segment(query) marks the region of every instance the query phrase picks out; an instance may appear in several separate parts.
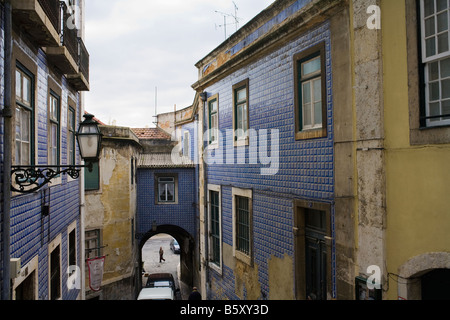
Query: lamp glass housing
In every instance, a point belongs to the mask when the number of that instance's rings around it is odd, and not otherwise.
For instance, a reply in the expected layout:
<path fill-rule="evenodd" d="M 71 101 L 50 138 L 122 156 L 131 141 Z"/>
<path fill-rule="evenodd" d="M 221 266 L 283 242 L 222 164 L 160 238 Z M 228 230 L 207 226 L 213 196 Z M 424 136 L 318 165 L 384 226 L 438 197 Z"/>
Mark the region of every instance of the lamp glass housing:
<path fill-rule="evenodd" d="M 90 114 L 84 115 L 85 119 L 80 125 L 77 134 L 77 139 L 82 159 L 86 161 L 94 161 L 98 160 L 99 156 L 101 143 L 102 135 L 98 127 L 98 123 L 94 120 L 93 121 L 94 116 Z"/>

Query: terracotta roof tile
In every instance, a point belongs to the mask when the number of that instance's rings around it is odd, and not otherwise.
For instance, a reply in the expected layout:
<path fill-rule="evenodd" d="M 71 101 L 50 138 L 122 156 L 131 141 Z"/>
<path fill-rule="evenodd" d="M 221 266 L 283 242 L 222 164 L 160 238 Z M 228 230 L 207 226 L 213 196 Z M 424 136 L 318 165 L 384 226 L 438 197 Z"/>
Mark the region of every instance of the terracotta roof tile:
<path fill-rule="evenodd" d="M 158 128 L 132 128 L 131 130 L 134 132 L 139 139 L 160 140 L 171 140 L 171 136 L 162 130 Z"/>

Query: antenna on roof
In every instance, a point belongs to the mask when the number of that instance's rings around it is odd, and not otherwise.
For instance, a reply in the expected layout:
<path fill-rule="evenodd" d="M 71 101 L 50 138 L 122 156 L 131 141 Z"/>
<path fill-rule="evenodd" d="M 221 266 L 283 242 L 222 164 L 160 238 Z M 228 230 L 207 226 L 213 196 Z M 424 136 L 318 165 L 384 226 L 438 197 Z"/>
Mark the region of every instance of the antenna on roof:
<path fill-rule="evenodd" d="M 218 27 L 220 27 L 218 28 L 224 27 L 225 40 L 227 39 L 227 35 L 226 26 L 234 24 L 236 29 L 236 32 L 239 28 L 239 20 L 242 19 L 237 16 L 237 14 L 238 8 L 235 2 L 233 0 L 234 10 L 235 11 L 234 15 L 232 14 L 230 14 L 219 11 L 216 10 L 215 12 L 223 15 L 224 20 L 224 24 L 222 25 L 217 25 L 216 23 L 216 31 Z M 231 17 L 234 19 L 234 23 L 227 24 L 227 17 Z"/>
<path fill-rule="evenodd" d="M 155 88 L 155 113 L 153 117 L 154 118 L 153 123 L 154 124 L 157 126 L 157 90 L 158 90 L 156 86 Z"/>

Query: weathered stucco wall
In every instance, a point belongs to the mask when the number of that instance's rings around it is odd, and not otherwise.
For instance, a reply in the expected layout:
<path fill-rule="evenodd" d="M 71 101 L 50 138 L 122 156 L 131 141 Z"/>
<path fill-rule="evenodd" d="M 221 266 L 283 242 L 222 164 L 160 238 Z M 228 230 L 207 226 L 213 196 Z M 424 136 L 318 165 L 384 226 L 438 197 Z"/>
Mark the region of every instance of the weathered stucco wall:
<path fill-rule="evenodd" d="M 109 300 L 124 299 L 134 299 L 134 292 L 133 281 L 126 280 L 135 276 L 137 264 L 137 242 L 133 237 L 135 226 L 136 204 L 136 182 L 135 178 L 136 164 L 140 149 L 137 137 L 127 128 L 102 126 L 101 130 L 104 136 L 99 164 L 100 172 L 100 190 L 86 192 L 86 230 L 101 229 L 103 252 L 105 258 L 103 282 L 103 299 Z"/>
<path fill-rule="evenodd" d="M 355 224 L 357 212 L 356 199 L 357 192 L 356 149 L 356 133 L 354 129 L 354 123 L 356 116 L 353 101 L 353 74 L 352 35 L 350 15 L 350 8 L 348 7 L 331 18 L 331 29 L 333 68 L 334 127 L 335 159 L 335 232 L 336 258 L 337 299 L 354 299 L 354 285 L 356 258 L 355 254 L 356 240 Z"/>
<path fill-rule="evenodd" d="M 380 1 L 375 0 L 352 1 L 352 31 L 353 35 L 352 48 L 354 63 L 354 96 L 356 134 L 355 138 L 356 144 L 357 194 L 357 235 L 358 239 L 357 248 L 357 274 L 365 275 L 368 267 L 375 264 L 382 269 L 385 259 L 386 198 L 385 185 L 384 117 L 383 90 L 383 74 L 381 30 L 367 28 L 368 16 L 367 11 L 370 5 L 380 5 Z M 387 276 L 382 272 L 382 278 Z"/>

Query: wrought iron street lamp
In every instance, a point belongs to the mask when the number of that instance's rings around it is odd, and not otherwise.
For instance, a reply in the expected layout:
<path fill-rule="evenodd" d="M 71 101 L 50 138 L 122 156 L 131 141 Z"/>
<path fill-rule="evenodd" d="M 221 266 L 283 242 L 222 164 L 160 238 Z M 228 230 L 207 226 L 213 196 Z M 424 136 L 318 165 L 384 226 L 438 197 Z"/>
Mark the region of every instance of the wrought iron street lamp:
<path fill-rule="evenodd" d="M 102 135 L 98 127 L 98 123 L 93 119 L 95 117 L 91 114 L 84 115 L 85 120 L 80 124 L 79 129 L 77 133 L 77 140 L 80 150 L 80 154 L 84 161 L 89 162 L 92 166 L 92 162 L 96 162 L 98 160 L 101 146 Z"/>
<path fill-rule="evenodd" d="M 89 114 L 84 115 L 85 120 L 80 124 L 76 136 L 80 152 L 81 158 L 85 161 L 86 165 L 64 165 L 60 166 L 50 165 L 22 166 L 12 166 L 11 171 L 12 180 L 11 185 L 12 191 L 22 193 L 31 193 L 37 191 L 57 177 L 66 174 L 74 179 L 79 179 L 81 168 L 86 168 L 92 172 L 93 164 L 98 160 L 101 146 L 102 135 L 98 127 L 98 123 L 93 119 L 95 115 Z"/>

